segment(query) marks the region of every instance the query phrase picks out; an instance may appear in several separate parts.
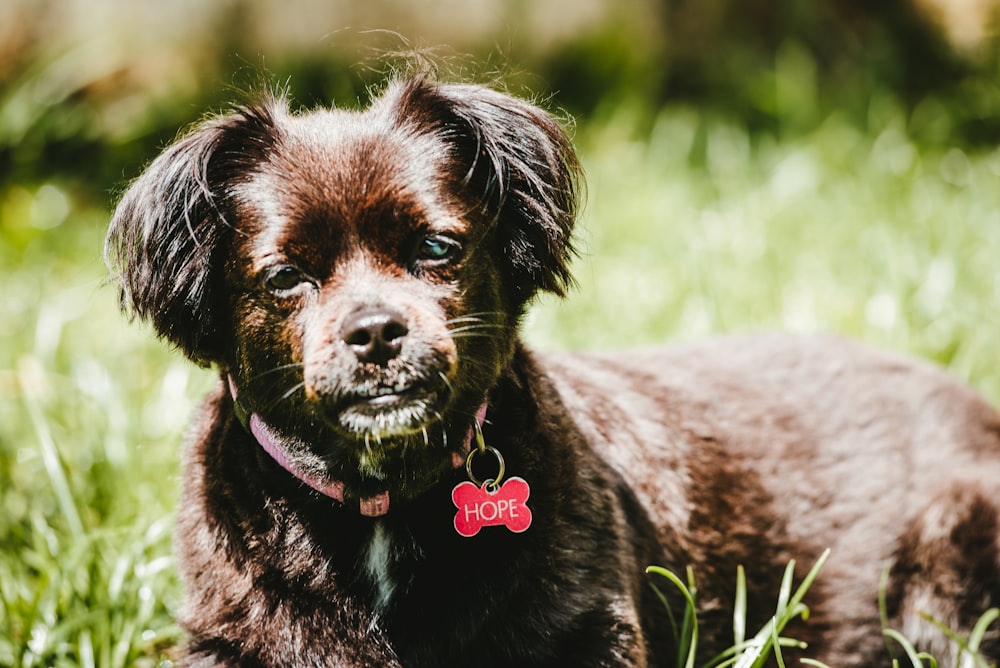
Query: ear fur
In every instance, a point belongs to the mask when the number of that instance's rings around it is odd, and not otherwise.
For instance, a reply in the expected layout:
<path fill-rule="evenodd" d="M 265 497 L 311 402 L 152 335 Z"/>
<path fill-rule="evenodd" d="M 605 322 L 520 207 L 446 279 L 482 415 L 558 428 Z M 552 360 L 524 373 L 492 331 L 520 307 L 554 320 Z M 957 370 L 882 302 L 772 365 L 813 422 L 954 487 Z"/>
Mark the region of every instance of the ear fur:
<path fill-rule="evenodd" d="M 527 302 L 538 290 L 546 290 L 562 296 L 572 283 L 569 263 L 575 253 L 571 236 L 578 208 L 578 199 L 583 179 L 582 171 L 569 139 L 561 126 L 547 113 L 527 102 L 481 86 L 462 84 L 432 84 L 418 77 L 406 84 L 398 101 L 403 119 L 408 115 L 433 122 L 435 115 L 444 139 L 455 147 L 464 182 L 481 199 L 483 215 L 494 225 L 495 252 L 506 268 L 514 298 L 519 303 Z"/>
<path fill-rule="evenodd" d="M 105 259 L 119 285 L 122 310 L 152 323 L 159 335 L 176 344 L 187 356 L 201 364 L 220 361 L 224 349 L 223 332 L 229 307 L 219 285 L 223 268 L 220 252 L 233 230 L 227 222 L 230 186 L 259 163 L 275 140 L 275 99 L 259 105 L 237 109 L 228 115 L 205 122 L 165 150 L 128 188 L 116 208 L 105 243 Z"/>

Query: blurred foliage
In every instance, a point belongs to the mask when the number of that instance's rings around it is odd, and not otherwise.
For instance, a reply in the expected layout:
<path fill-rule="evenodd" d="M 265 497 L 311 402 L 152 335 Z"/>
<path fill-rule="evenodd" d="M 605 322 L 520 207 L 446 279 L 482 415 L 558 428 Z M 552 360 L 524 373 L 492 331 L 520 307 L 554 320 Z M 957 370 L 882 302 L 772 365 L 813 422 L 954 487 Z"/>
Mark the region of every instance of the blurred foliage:
<path fill-rule="evenodd" d="M 76 0 L 14 0 L 1 14 L 19 28 L 0 32 L 0 182 L 34 182 L 62 175 L 101 195 L 133 173 L 179 130 L 207 109 L 217 109 L 261 81 L 290 82 L 295 98 L 308 107 L 327 102 L 354 105 L 384 73 L 382 56 L 400 51 L 434 51 L 441 68 L 464 77 L 498 78 L 540 95 L 554 94 L 556 105 L 588 118 L 603 105 L 636 104 L 647 110 L 645 131 L 660 108 L 679 101 L 714 109 L 756 132 L 799 133 L 815 128 L 833 112 L 866 129 L 873 100 L 892 97 L 907 115 L 907 132 L 922 143 L 980 145 L 1000 140 L 1000 57 L 990 32 L 973 47 L 958 48 L 946 39 L 944 27 L 920 0 L 748 0 L 650 0 L 530 3 L 517 0 L 480 4 L 483 26 L 469 28 L 470 12 L 446 3 L 417 14 L 402 0 L 375 0 L 366 13 L 351 3 L 295 0 L 279 11 L 262 0 L 240 0 L 208 5 L 179 1 L 180 11 L 137 24 L 143 10 L 123 2 L 106 2 L 105 15 L 120 17 L 75 32 L 64 24 L 87 13 Z M 436 39 L 460 45 L 456 50 L 422 47 Z M 578 27 L 570 35 L 556 32 L 560 24 Z M 367 27 L 386 27 L 400 33 L 366 31 Z"/>
<path fill-rule="evenodd" d="M 813 130 L 832 113 L 847 118 L 861 129 L 868 128 L 871 105 L 887 97 L 898 103 L 908 117 L 907 130 L 918 142 L 939 144 L 984 145 L 1000 141 L 1000 83 L 996 42 L 988 38 L 962 53 L 945 36 L 941 27 L 909 0 L 835 0 L 827 3 L 810 0 L 665 0 L 658 5 L 659 39 L 636 45 L 635 36 L 613 24 L 585 35 L 537 66 L 571 111 L 589 115 L 597 105 L 636 100 L 652 111 L 679 101 L 717 111 L 753 131 L 792 134 Z"/>

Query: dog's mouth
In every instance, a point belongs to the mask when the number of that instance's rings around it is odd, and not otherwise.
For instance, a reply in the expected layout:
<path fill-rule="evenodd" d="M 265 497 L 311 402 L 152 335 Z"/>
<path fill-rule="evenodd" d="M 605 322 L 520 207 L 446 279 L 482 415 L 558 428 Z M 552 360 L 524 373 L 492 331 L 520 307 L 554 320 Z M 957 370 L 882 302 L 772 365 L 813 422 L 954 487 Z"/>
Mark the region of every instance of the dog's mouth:
<path fill-rule="evenodd" d="M 408 380 L 391 383 L 368 383 L 362 384 L 343 394 L 337 403 L 335 417 L 337 426 L 355 436 L 370 437 L 381 439 L 408 435 L 422 431 L 440 418 L 441 412 L 447 402 L 449 393 L 447 384 L 434 383 L 424 380 Z"/>
<path fill-rule="evenodd" d="M 407 401 L 424 394 L 430 394 L 421 384 L 413 383 L 402 383 L 390 386 L 384 385 L 363 389 L 355 393 L 355 403 L 365 403 L 373 407 L 390 406 L 397 403 Z"/>

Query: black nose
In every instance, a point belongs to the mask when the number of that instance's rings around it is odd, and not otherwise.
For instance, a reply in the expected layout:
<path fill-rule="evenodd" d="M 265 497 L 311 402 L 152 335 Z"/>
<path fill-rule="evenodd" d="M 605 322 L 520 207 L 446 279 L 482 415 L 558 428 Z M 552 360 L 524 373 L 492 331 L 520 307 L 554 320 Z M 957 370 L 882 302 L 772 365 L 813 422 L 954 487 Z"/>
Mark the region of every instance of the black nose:
<path fill-rule="evenodd" d="M 361 310 L 348 317 L 342 326 L 342 339 L 361 362 L 383 365 L 399 355 L 405 338 L 409 330 L 402 315 L 392 309 L 381 309 L 377 310 Z"/>

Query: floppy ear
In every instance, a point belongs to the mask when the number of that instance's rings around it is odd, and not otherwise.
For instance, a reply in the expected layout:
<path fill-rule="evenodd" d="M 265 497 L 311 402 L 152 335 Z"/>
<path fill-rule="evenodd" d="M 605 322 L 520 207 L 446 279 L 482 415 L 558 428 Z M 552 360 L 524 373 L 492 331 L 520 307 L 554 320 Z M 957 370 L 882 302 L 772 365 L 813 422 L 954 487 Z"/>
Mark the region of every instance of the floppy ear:
<path fill-rule="evenodd" d="M 522 100 L 477 85 L 443 84 L 436 86 L 417 79 L 409 84 L 413 96 L 420 97 L 419 88 L 444 101 L 444 110 L 454 120 L 445 123 L 444 138 L 456 148 L 465 184 L 481 199 L 484 216 L 494 225 L 495 252 L 501 265 L 506 267 L 515 300 L 524 303 L 540 289 L 563 295 L 572 282 L 569 263 L 574 253 L 571 236 L 578 208 L 578 193 L 582 183 L 582 171 L 565 130 L 547 113 Z"/>
<path fill-rule="evenodd" d="M 204 123 L 165 150 L 129 187 L 117 205 L 105 243 L 105 260 L 120 285 L 121 308 L 131 315 L 152 322 L 158 334 L 174 343 L 190 358 L 201 364 L 220 361 L 224 344 L 223 337 L 230 307 L 220 288 L 224 259 L 221 254 L 233 231 L 226 218 L 230 211 L 230 190 L 233 183 L 263 159 L 274 140 L 275 130 L 271 104 L 243 108 Z"/>

